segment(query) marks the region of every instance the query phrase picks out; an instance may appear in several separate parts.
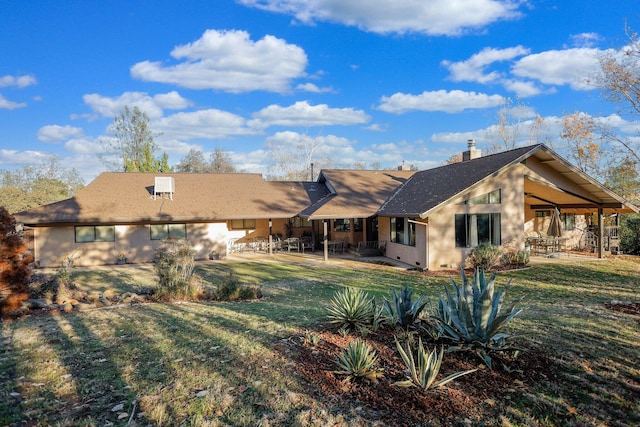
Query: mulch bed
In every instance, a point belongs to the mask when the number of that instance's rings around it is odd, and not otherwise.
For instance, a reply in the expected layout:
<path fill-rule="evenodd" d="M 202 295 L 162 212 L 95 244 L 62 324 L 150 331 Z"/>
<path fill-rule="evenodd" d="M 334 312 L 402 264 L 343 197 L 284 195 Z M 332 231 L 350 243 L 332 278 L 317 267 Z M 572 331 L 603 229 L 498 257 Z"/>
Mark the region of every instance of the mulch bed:
<path fill-rule="evenodd" d="M 311 392 L 325 402 L 346 410 L 353 409 L 368 420 L 378 421 L 384 425 L 392 426 L 482 424 L 499 424 L 499 418 L 503 411 L 501 402 L 527 390 L 542 382 L 555 381 L 553 363 L 545 353 L 538 349 L 530 348 L 516 356 L 504 353 L 492 357 L 494 370 L 489 370 L 475 354 L 470 352 L 445 353 L 438 380 L 454 372 L 480 368 L 475 372 L 461 377 L 440 388 L 424 392 L 416 388 L 399 388 L 393 383 L 406 379 L 404 372 L 406 368 L 396 350 L 393 330 L 387 329 L 368 334 L 365 339 L 374 347 L 379 357 L 378 366 L 382 369 L 384 377 L 376 382 L 362 381 L 345 382 L 345 375 L 335 374 L 337 357 L 350 341 L 355 339 L 354 335 L 345 336 L 331 331 L 315 332 L 321 338 L 316 345 L 302 343 L 297 346 L 297 373 L 307 384 Z M 433 350 L 433 343 L 428 346 Z"/>

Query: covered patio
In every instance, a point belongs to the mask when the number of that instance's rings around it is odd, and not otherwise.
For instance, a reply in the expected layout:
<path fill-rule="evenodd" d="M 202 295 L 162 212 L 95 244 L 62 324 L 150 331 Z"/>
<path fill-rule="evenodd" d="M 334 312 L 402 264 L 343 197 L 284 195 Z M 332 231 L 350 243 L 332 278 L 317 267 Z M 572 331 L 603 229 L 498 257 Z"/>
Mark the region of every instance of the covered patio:
<path fill-rule="evenodd" d="M 578 169 L 569 164 L 558 159 L 541 150 L 535 154 L 538 161 L 533 166 L 532 171 L 524 176 L 525 230 L 526 241 L 530 246 L 533 253 L 565 252 L 569 250 L 576 250 L 595 254 L 602 259 L 606 254 L 619 252 L 619 238 L 620 214 L 631 213 L 638 213 L 638 208 L 626 200 L 591 179 Z M 554 182 L 549 181 L 548 176 L 554 176 Z"/>

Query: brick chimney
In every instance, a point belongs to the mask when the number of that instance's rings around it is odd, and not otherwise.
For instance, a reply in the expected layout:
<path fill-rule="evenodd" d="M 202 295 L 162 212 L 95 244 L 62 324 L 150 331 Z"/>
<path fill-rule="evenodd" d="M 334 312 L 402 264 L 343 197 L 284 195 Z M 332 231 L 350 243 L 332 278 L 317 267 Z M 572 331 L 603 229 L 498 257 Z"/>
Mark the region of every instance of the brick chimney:
<path fill-rule="evenodd" d="M 468 142 L 468 150 L 463 152 L 462 155 L 462 160 L 465 161 L 472 160 L 481 157 L 481 150 L 476 148 L 476 143 L 474 139 L 469 139 Z"/>

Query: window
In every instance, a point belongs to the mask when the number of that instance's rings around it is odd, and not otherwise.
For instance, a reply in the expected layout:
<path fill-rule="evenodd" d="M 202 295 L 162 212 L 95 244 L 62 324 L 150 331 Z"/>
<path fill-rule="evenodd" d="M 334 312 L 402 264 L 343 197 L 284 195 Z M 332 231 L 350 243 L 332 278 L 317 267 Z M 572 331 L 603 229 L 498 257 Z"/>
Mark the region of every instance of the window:
<path fill-rule="evenodd" d="M 150 226 L 150 236 L 151 240 L 179 239 L 186 239 L 187 235 L 186 230 L 186 224 L 154 224 Z"/>
<path fill-rule="evenodd" d="M 416 246 L 415 237 L 415 222 L 408 218 L 396 217 L 390 218 L 391 222 L 390 231 L 391 231 L 390 242 L 397 243 L 412 246 Z"/>
<path fill-rule="evenodd" d="M 341 232 L 349 232 L 353 227 L 353 231 L 357 232 L 363 230 L 363 222 L 359 217 L 354 219 L 337 219 L 333 220 L 333 227 L 334 231 Z"/>
<path fill-rule="evenodd" d="M 455 233 L 456 247 L 476 247 L 480 243 L 488 242 L 499 247 L 501 243 L 501 222 L 499 213 L 494 213 L 490 214 L 455 214 Z"/>
<path fill-rule="evenodd" d="M 345 232 L 350 231 L 351 227 L 350 220 L 348 219 L 335 219 L 333 225 L 334 231 L 339 232 Z"/>
<path fill-rule="evenodd" d="M 542 210 L 540 211 L 535 211 L 535 217 L 537 218 L 541 218 L 548 217 L 551 215 L 551 211 L 549 210 Z"/>
<path fill-rule="evenodd" d="M 293 220 L 293 227 L 296 228 L 303 228 L 310 227 L 313 225 L 312 224 L 310 220 L 299 217 L 294 217 Z"/>
<path fill-rule="evenodd" d="M 231 220 L 231 229 L 234 230 L 252 230 L 256 229 L 256 220 L 254 219 L 241 219 L 237 220 Z"/>
<path fill-rule="evenodd" d="M 569 231 L 574 230 L 575 228 L 575 213 L 563 213 L 562 215 L 561 213 L 561 218 L 564 225 L 564 230 Z"/>
<path fill-rule="evenodd" d="M 497 189 L 489 193 L 484 194 L 469 199 L 463 202 L 463 204 L 473 205 L 482 204 L 501 204 L 501 190 Z"/>
<path fill-rule="evenodd" d="M 115 242 L 115 226 L 75 226 L 75 243 L 101 242 Z"/>

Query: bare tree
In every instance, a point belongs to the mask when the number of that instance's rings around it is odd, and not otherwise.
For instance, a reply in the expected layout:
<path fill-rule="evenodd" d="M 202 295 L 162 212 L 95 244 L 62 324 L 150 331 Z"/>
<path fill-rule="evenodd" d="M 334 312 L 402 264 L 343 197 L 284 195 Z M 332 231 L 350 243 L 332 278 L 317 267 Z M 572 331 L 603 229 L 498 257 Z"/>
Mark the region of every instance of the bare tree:
<path fill-rule="evenodd" d="M 619 51 L 610 50 L 599 58 L 600 64 L 600 73 L 594 78 L 594 83 L 601 88 L 606 99 L 619 107 L 619 113 L 624 116 L 629 116 L 634 120 L 640 119 L 640 40 L 638 34 L 625 25 L 625 30 L 629 43 Z M 640 143 L 630 138 L 623 137 L 613 132 L 607 132 L 606 137 L 619 145 L 626 154 L 635 158 L 636 163 L 640 163 Z M 640 131 L 636 132 L 640 135 Z"/>
<path fill-rule="evenodd" d="M 599 136 L 597 133 L 598 127 L 593 117 L 586 113 L 580 112 L 576 112 L 562 117 L 562 129 L 560 135 L 567 145 L 568 158 L 573 161 L 579 169 L 593 177 L 597 177 L 601 174 L 599 164 L 602 157 L 602 151 L 597 140 Z"/>
<path fill-rule="evenodd" d="M 110 167 L 128 172 L 145 172 L 162 171 L 166 172 L 171 169 L 168 165 L 166 153 L 156 158 L 159 148 L 154 139 L 161 134 L 151 132 L 149 125 L 149 117 L 135 105 L 132 111 L 126 105 L 109 127 L 108 132 L 112 135 L 112 139 L 106 139 L 101 141 L 107 155 L 101 155 L 100 159 Z"/>
<path fill-rule="evenodd" d="M 312 180 L 316 178 L 311 176 L 312 165 L 314 165 L 314 174 L 322 168 L 330 164 L 329 160 L 317 157 L 320 149 L 324 144 L 324 139 L 318 136 L 312 137 L 306 134 L 298 135 L 295 143 L 279 142 L 272 142 L 270 145 L 271 171 L 270 178 L 274 179 L 295 180 Z"/>

